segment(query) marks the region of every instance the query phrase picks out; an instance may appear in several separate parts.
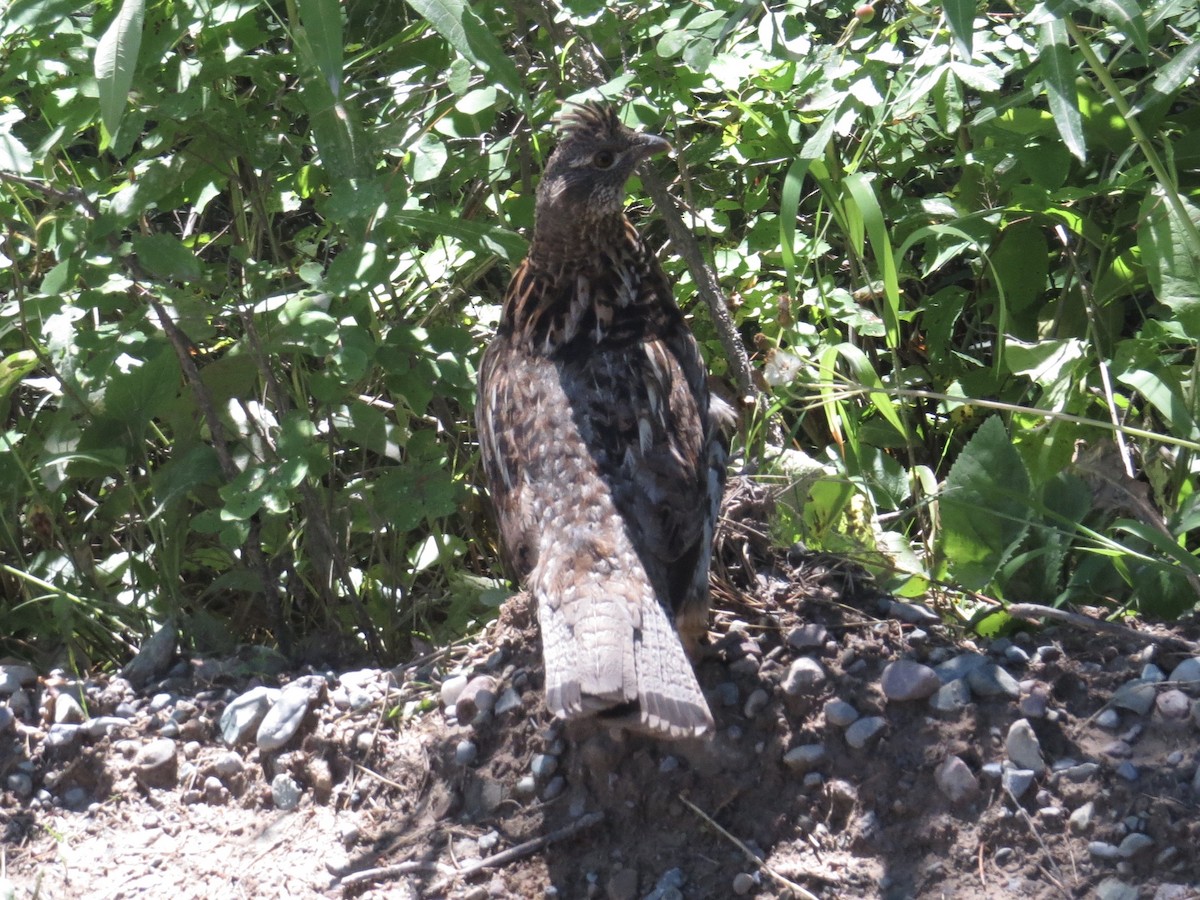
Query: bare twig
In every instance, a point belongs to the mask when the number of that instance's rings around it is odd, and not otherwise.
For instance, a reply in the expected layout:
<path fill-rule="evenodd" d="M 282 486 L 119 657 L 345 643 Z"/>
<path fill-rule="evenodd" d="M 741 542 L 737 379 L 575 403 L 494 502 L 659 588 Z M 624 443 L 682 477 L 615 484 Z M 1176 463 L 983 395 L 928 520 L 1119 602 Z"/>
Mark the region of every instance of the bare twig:
<path fill-rule="evenodd" d="M 1200 645 L 1177 637 L 1156 635 L 1136 630 L 1120 624 L 1051 607 L 1035 604 L 1022 603 L 1006 606 L 1005 611 L 1011 616 L 1026 620 L 1046 618 L 1058 620 L 1082 629 L 1094 632 L 1112 634 L 1143 643 L 1152 643 L 1170 648 L 1177 647 L 1194 653 L 1200 650 Z"/>
<path fill-rule="evenodd" d="M 443 893 L 453 879 L 466 878 L 485 870 L 498 867 L 530 855 L 549 845 L 571 837 L 600 823 L 604 818 L 603 812 L 592 812 L 557 830 L 522 843 L 458 869 L 430 887 L 426 893 L 429 897 Z M 335 881 L 332 887 L 345 887 L 369 882 L 385 880 L 401 875 L 422 872 L 445 872 L 447 867 L 434 863 L 419 861 L 409 861 L 395 865 L 364 870 L 349 874 Z"/>
<path fill-rule="evenodd" d="M 770 867 L 742 841 L 722 827 L 696 805 L 680 794 L 679 799 L 711 827 L 741 850 L 750 861 L 769 878 L 781 886 L 793 892 L 804 900 L 818 900 L 818 898 L 803 887 L 790 880 Z M 806 873 L 807 876 L 830 883 L 839 883 L 839 879 L 820 873 Z"/>

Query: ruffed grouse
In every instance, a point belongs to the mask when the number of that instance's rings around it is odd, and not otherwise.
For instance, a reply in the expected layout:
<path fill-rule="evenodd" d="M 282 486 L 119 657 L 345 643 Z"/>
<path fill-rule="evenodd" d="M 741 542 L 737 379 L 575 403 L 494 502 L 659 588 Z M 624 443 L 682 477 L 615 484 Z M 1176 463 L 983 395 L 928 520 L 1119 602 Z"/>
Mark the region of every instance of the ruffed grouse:
<path fill-rule="evenodd" d="M 585 103 L 564 117 L 561 139 L 538 186 L 533 240 L 507 291 L 498 333 L 484 356 L 479 374 L 478 430 L 485 471 L 508 561 L 536 602 L 543 645 L 547 707 L 560 718 L 601 714 L 663 737 L 692 737 L 712 729 L 712 717 L 679 638 L 692 645 L 706 630 L 711 539 L 724 478 L 725 455 L 714 426 L 704 366 L 663 270 L 624 213 L 625 183 L 641 160 L 671 147 L 666 140 L 624 127 L 611 107 Z"/>

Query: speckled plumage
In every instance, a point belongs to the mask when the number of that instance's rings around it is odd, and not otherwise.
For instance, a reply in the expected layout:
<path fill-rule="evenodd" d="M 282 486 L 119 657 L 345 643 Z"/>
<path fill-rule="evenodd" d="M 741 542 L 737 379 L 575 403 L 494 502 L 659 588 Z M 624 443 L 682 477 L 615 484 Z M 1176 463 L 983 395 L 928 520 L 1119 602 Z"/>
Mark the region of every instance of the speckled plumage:
<path fill-rule="evenodd" d="M 536 602 L 546 663 L 546 704 L 560 718 L 605 713 L 667 738 L 693 736 L 712 729 L 712 717 L 679 638 L 693 644 L 705 632 L 708 609 L 707 579 L 713 529 L 724 478 L 725 454 L 715 432 L 702 359 L 659 265 L 623 212 L 625 183 L 640 160 L 669 146 L 663 139 L 626 129 L 610 107 L 588 104 L 571 111 L 539 187 L 534 234 L 529 253 L 512 278 L 497 334 L 480 368 L 477 422 L 486 476 L 508 561 Z"/>

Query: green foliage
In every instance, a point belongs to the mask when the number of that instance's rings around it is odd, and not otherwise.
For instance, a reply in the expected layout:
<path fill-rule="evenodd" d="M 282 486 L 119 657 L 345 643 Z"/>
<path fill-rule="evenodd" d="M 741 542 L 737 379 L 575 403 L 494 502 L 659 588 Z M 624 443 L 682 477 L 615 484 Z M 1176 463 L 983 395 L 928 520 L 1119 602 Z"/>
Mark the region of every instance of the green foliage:
<path fill-rule="evenodd" d="M 0 22 L 0 522 L 0 650 L 117 659 L 150 623 L 174 615 L 202 646 L 300 638 L 304 647 L 407 653 L 414 636 L 443 640 L 495 611 L 495 548 L 477 485 L 470 425 L 475 365 L 532 216 L 532 189 L 559 102 L 592 90 L 627 101 L 629 121 L 670 134 L 693 229 L 715 265 L 790 445 L 768 446 L 762 426 L 749 450 L 787 477 L 780 454 L 806 448 L 836 474 L 815 484 L 790 536 L 860 555 L 897 591 L 912 595 L 945 578 L 1010 599 L 1115 601 L 1169 614 L 1196 602 L 1199 279 L 1196 1 L 1023 3 L 1001 8 L 960 0 L 940 5 L 880 3 L 877 16 L 854 16 L 855 3 L 567 3 L 494 7 L 457 0 L 382 3 L 237 0 L 202 6 L 138 0 L 75 8 L 49 0 L 16 0 Z M 717 374 L 727 366 L 689 273 L 671 254 L 669 270 Z M 1079 461 L 1091 454 L 1140 474 L 1104 487 Z M 990 506 L 987 521 L 971 516 L 963 498 Z M 653 216 L 643 222 L 652 242 L 664 237 Z"/>

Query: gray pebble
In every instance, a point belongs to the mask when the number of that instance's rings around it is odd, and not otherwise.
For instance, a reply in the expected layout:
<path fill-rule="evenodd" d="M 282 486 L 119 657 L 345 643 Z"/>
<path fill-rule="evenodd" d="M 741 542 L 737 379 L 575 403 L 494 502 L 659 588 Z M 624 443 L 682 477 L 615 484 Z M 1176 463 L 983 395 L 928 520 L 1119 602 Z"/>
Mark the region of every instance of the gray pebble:
<path fill-rule="evenodd" d="M 1191 709 L 1191 717 L 1194 724 L 1200 729 L 1200 699 L 1193 701 Z"/>
<path fill-rule="evenodd" d="M 527 775 L 520 778 L 514 787 L 514 793 L 521 797 L 526 798 L 532 797 L 536 792 L 536 779 L 531 775 Z"/>
<path fill-rule="evenodd" d="M 897 659 L 885 666 L 881 678 L 881 687 L 888 700 L 899 702 L 924 699 L 935 693 L 942 686 L 939 677 L 933 669 L 920 663 L 907 659 Z"/>
<path fill-rule="evenodd" d="M 521 709 L 523 705 L 520 695 L 512 686 L 505 688 L 498 699 L 495 704 L 494 711 L 495 715 L 500 716 L 515 710 Z"/>
<path fill-rule="evenodd" d="M 1153 684 L 1149 684 L 1136 680 L 1121 685 L 1114 693 L 1111 701 L 1114 706 L 1131 711 L 1138 715 L 1144 715 L 1149 712 L 1155 701 L 1157 691 Z"/>
<path fill-rule="evenodd" d="M 134 769 L 137 780 L 145 787 L 169 788 L 175 785 L 178 770 L 178 766 L 175 741 L 169 738 L 159 738 L 143 746 L 135 758 Z"/>
<path fill-rule="evenodd" d="M 132 725 L 127 719 L 115 716 L 97 716 L 86 721 L 82 727 L 82 732 L 91 739 L 97 739 L 111 734 L 115 731 L 122 730 Z"/>
<path fill-rule="evenodd" d="M 1002 772 L 1001 782 L 1005 789 L 1010 792 L 1012 796 L 1019 799 L 1029 790 L 1035 779 L 1035 773 L 1028 769 L 1019 769 L 1005 766 Z"/>
<path fill-rule="evenodd" d="M 735 895 L 743 896 L 749 893 L 756 885 L 755 878 L 751 875 L 745 872 L 736 874 L 732 882 L 732 889 Z"/>
<path fill-rule="evenodd" d="M 998 847 L 994 854 L 994 860 L 999 865 L 1004 865 L 1012 859 L 1014 855 L 1013 849 L 1009 847 Z"/>
<path fill-rule="evenodd" d="M 1115 878 L 1109 878 L 1101 882 L 1096 888 L 1095 896 L 1097 900 L 1139 900 L 1139 891 L 1137 887 L 1125 883 Z"/>
<path fill-rule="evenodd" d="M 1062 657 L 1062 650 L 1058 646 L 1052 645 L 1044 645 L 1036 649 L 1035 654 L 1041 663 L 1054 663 Z"/>
<path fill-rule="evenodd" d="M 1115 740 L 1106 745 L 1101 752 L 1114 759 L 1129 759 L 1132 755 L 1132 748 L 1129 743 L 1123 740 Z"/>
<path fill-rule="evenodd" d="M 786 639 L 787 645 L 797 650 L 808 650 L 822 648 L 827 638 L 827 631 L 824 625 L 813 623 L 797 627 L 791 630 Z"/>
<path fill-rule="evenodd" d="M 769 693 L 763 688 L 756 688 L 749 696 L 746 701 L 743 709 L 744 715 L 748 718 L 752 718 L 758 715 L 768 704 L 770 697 Z"/>
<path fill-rule="evenodd" d="M 440 691 L 440 697 L 443 707 L 448 710 L 453 708 L 468 682 L 467 674 L 459 673 L 447 677 L 442 683 Z"/>
<path fill-rule="evenodd" d="M 1008 731 L 1005 743 L 1006 751 L 1011 762 L 1019 768 L 1032 770 L 1035 774 L 1040 775 L 1045 771 L 1045 763 L 1037 736 L 1027 719 L 1018 719 L 1012 723 Z"/>
<path fill-rule="evenodd" d="M 271 789 L 272 800 L 276 807 L 282 811 L 290 811 L 295 809 L 299 804 L 302 794 L 302 789 L 298 782 L 288 773 L 281 773 L 272 778 Z"/>
<path fill-rule="evenodd" d="M 458 742 L 455 749 L 455 760 L 458 765 L 463 766 L 469 766 L 476 760 L 478 753 L 478 746 L 472 741 L 464 739 Z"/>
<path fill-rule="evenodd" d="M 1192 657 L 1182 661 L 1171 671 L 1171 680 L 1174 682 L 1188 684 L 1200 684 L 1200 657 Z"/>
<path fill-rule="evenodd" d="M 661 774 L 667 774 L 679 769 L 680 763 L 677 757 L 668 755 L 660 761 L 658 769 Z"/>
<path fill-rule="evenodd" d="M 1083 834 L 1090 830 L 1094 818 L 1095 810 L 1095 805 L 1093 801 L 1088 801 L 1073 811 L 1068 820 L 1068 824 L 1072 832 L 1076 834 Z"/>
<path fill-rule="evenodd" d="M 455 704 L 456 716 L 460 724 L 469 724 L 487 715 L 494 708 L 497 697 L 497 687 L 495 679 L 490 676 L 485 675 L 472 678 L 462 690 Z"/>
<path fill-rule="evenodd" d="M 29 798 L 33 792 L 33 784 L 32 779 L 29 775 L 22 772 L 16 772 L 8 775 L 5 780 L 5 788 L 21 799 Z"/>
<path fill-rule="evenodd" d="M 67 693 L 61 693 L 54 698 L 54 704 L 53 719 L 56 724 L 82 724 L 86 717 L 82 707 L 75 697 Z"/>
<path fill-rule="evenodd" d="M 1143 668 L 1141 675 L 1141 680 L 1147 683 L 1160 683 L 1166 679 L 1165 673 L 1156 665 L 1152 663 L 1147 663 Z"/>
<path fill-rule="evenodd" d="M 988 660 L 986 656 L 976 653 L 966 653 L 949 659 L 935 667 L 935 671 L 943 684 L 964 678 L 972 671 L 988 664 Z"/>
<path fill-rule="evenodd" d="M 1048 698 L 1046 688 L 1041 685 L 1035 685 L 1020 700 L 1018 708 L 1022 715 L 1028 718 L 1042 718 L 1046 715 L 1048 704 Z"/>
<path fill-rule="evenodd" d="M 566 784 L 565 778 L 561 775 L 555 775 L 547 784 L 542 793 L 542 800 L 549 801 L 554 799 L 562 794 Z"/>
<path fill-rule="evenodd" d="M 265 715 L 256 733 L 256 744 L 263 752 L 271 752 L 282 748 L 296 735 L 310 707 L 320 696 L 326 683 L 318 676 L 306 676 L 297 679 L 281 690 L 278 698 Z"/>
<path fill-rule="evenodd" d="M 728 667 L 730 674 L 742 677 L 752 677 L 758 674 L 760 666 L 758 659 L 753 656 L 744 656 L 730 663 Z"/>
<path fill-rule="evenodd" d="M 241 775 L 245 768 L 243 760 L 238 754 L 231 752 L 226 752 L 211 763 L 211 771 L 220 778 L 226 780 Z"/>
<path fill-rule="evenodd" d="M 1089 854 L 1099 859 L 1108 860 L 1116 860 L 1121 858 L 1120 849 L 1115 845 L 1101 841 L 1093 841 L 1088 843 L 1087 847 Z"/>
<path fill-rule="evenodd" d="M 826 760 L 826 747 L 822 744 L 804 744 L 793 748 L 785 753 L 783 757 L 784 764 L 793 771 L 803 774 L 821 765 Z"/>
<path fill-rule="evenodd" d="M 964 680 L 958 679 L 946 683 L 935 693 L 929 698 L 929 705 L 936 712 L 947 714 L 959 713 L 970 703 L 971 697 L 969 684 Z"/>
<path fill-rule="evenodd" d="M 1117 730 L 1120 726 L 1120 715 L 1115 709 L 1109 708 L 1099 713 L 1095 720 L 1097 726 L 1112 731 Z"/>
<path fill-rule="evenodd" d="M 3 734 L 14 727 L 16 717 L 12 710 L 7 706 L 0 706 L 0 734 Z"/>
<path fill-rule="evenodd" d="M 880 734 L 887 724 L 885 718 L 873 716 L 857 720 L 846 729 L 845 736 L 847 743 L 855 749 L 860 749 Z"/>
<path fill-rule="evenodd" d="M 1059 775 L 1066 778 L 1073 783 L 1082 783 L 1096 776 L 1100 768 L 1099 764 L 1092 762 L 1086 762 L 1069 766 L 1065 768 L 1058 770 Z"/>
<path fill-rule="evenodd" d="M 206 802 L 211 805 L 219 805 L 224 803 L 228 798 L 229 793 L 222 783 L 220 779 L 214 776 L 209 776 L 205 778 L 203 785 L 203 795 Z"/>
<path fill-rule="evenodd" d="M 966 679 L 973 693 L 981 697 L 1008 697 L 1016 700 L 1020 695 L 1020 686 L 1014 677 L 1001 667 L 989 662 L 972 670 L 967 674 Z"/>
<path fill-rule="evenodd" d="M 827 678 L 826 672 L 819 662 L 808 657 L 801 657 L 793 662 L 783 682 L 783 691 L 790 696 L 798 696 L 812 693 L 823 685 Z"/>
<path fill-rule="evenodd" d="M 43 744 L 48 748 L 59 750 L 65 750 L 74 746 L 80 740 L 82 726 L 75 724 L 53 724 L 48 730 Z"/>
<path fill-rule="evenodd" d="M 1121 842 L 1118 848 L 1120 854 L 1123 858 L 1130 859 L 1151 847 L 1154 843 L 1152 838 L 1145 834 L 1135 832 L 1127 835 Z"/>
<path fill-rule="evenodd" d="M 1173 720 L 1182 720 L 1188 717 L 1190 709 L 1190 700 L 1188 696 L 1176 688 L 1164 691 L 1156 697 L 1156 709 L 1164 719 Z"/>
<path fill-rule="evenodd" d="M 23 686 L 35 683 L 37 679 L 37 674 L 32 668 L 19 664 L 0 664 L 0 696 L 5 696 L 13 694 L 20 690 Z"/>
<path fill-rule="evenodd" d="M 539 780 L 545 780 L 554 774 L 557 769 L 558 761 L 554 756 L 547 754 L 535 754 L 531 761 L 530 770 L 534 777 Z"/>
<path fill-rule="evenodd" d="M 824 714 L 826 722 L 836 727 L 846 727 L 858 719 L 861 715 L 851 703 L 838 699 L 830 699 L 824 706 Z"/>
<path fill-rule="evenodd" d="M 271 706 L 279 698 L 280 690 L 261 686 L 247 691 L 229 703 L 222 714 L 219 722 L 222 738 L 228 746 L 232 746 L 247 740 L 257 729 Z"/>
<path fill-rule="evenodd" d="M 1128 761 L 1124 761 L 1116 768 L 1116 774 L 1125 780 L 1131 782 L 1137 780 L 1140 775 L 1139 770 L 1133 764 Z"/>
<path fill-rule="evenodd" d="M 1004 651 L 1005 659 L 1012 663 L 1019 665 L 1024 665 L 1028 663 L 1030 659 L 1029 654 L 1021 648 L 1014 645 L 1007 647 Z"/>
<path fill-rule="evenodd" d="M 738 687 L 734 682 L 724 682 L 716 686 L 715 691 L 718 702 L 721 706 L 728 707 L 736 706 L 739 702 L 740 698 Z"/>
<path fill-rule="evenodd" d="M 478 842 L 478 848 L 481 854 L 489 854 L 493 852 L 498 845 L 500 836 L 497 831 L 492 830 L 479 837 Z"/>
<path fill-rule="evenodd" d="M 964 761 L 957 756 L 952 755 L 947 757 L 935 772 L 935 781 L 939 789 L 954 804 L 969 802 L 979 794 L 980 786 L 978 780 Z"/>

